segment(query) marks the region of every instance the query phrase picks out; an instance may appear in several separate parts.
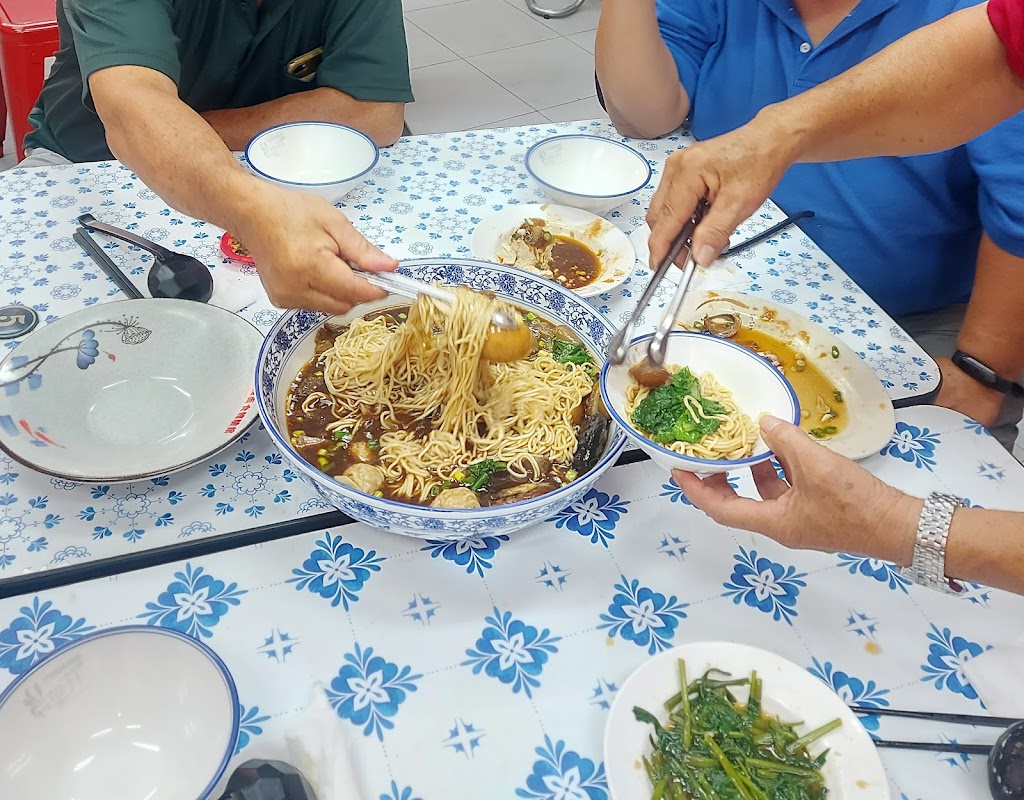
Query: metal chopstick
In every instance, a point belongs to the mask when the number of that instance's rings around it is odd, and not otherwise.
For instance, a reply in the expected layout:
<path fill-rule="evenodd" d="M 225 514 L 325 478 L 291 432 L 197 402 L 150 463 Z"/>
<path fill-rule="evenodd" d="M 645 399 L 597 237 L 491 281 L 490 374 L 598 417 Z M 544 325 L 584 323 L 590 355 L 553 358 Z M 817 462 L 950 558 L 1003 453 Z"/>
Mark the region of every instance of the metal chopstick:
<path fill-rule="evenodd" d="M 995 727 L 1004 728 L 1021 721 L 1017 718 L 1007 717 L 996 717 L 984 715 L 969 715 L 940 712 L 918 711 L 884 708 L 877 708 L 858 706 L 850 706 L 850 710 L 856 714 L 899 717 L 986 727 Z"/>
<path fill-rule="evenodd" d="M 398 273 L 381 272 L 377 273 L 363 270 L 355 266 L 349 265 L 367 282 L 390 293 L 413 299 L 423 293 L 450 306 L 454 301 L 454 295 L 449 291 Z M 519 320 L 511 317 L 506 312 L 499 310 L 494 314 L 493 323 L 498 329 L 513 329 L 518 328 L 520 324 Z"/>
<path fill-rule="evenodd" d="M 961 753 L 973 755 L 989 755 L 994 745 L 946 743 L 934 743 L 899 741 L 873 740 L 873 744 L 877 747 L 882 748 L 912 750 L 941 753 Z"/>
<path fill-rule="evenodd" d="M 641 314 L 650 303 L 658 287 L 684 248 L 690 249 L 692 233 L 708 208 L 707 200 L 701 200 L 690 219 L 672 242 L 668 252 L 658 265 L 634 310 L 625 324 L 609 343 L 608 358 L 612 364 L 624 363 L 633 331 Z M 649 345 L 647 358 L 655 366 L 663 365 L 668 335 L 675 323 L 675 319 L 695 270 L 695 263 L 689 251 L 680 281 L 672 298 L 661 318 L 654 337 Z"/>
<path fill-rule="evenodd" d="M 72 237 L 111 279 L 126 296 L 133 299 L 141 299 L 146 298 L 124 274 L 102 248 L 89 234 L 85 228 L 79 227 Z"/>

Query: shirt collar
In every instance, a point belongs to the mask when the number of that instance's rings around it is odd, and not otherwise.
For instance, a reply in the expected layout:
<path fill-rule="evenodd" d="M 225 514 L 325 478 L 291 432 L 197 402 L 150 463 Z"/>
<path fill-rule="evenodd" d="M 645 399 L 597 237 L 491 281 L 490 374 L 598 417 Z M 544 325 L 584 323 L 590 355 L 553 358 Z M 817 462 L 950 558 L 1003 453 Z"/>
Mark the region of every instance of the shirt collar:
<path fill-rule="evenodd" d="M 825 40 L 823 44 L 833 41 L 864 25 L 881 15 L 900 2 L 900 0 L 861 0 L 847 18 L 840 22 Z M 799 15 L 793 6 L 792 0 L 762 0 L 765 6 L 769 8 L 781 22 L 799 37 L 806 38 L 807 32 Z"/>

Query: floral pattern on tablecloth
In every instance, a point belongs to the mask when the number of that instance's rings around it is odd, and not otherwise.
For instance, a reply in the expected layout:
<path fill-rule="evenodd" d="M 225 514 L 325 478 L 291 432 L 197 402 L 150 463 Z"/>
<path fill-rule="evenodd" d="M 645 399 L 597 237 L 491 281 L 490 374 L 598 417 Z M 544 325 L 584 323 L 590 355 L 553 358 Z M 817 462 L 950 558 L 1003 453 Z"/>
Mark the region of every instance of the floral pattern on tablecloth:
<path fill-rule="evenodd" d="M 96 487 L 47 478 L 0 455 L 0 580 L 10 575 L 240 530 L 324 511 L 323 501 L 297 479 L 264 431 L 256 430 L 211 460 L 179 474 L 128 485 Z M 170 209 L 127 168 L 113 161 L 37 170 L 14 169 L 0 174 L 0 299 L 33 307 L 45 324 L 85 307 L 122 298 L 119 291 L 72 240 L 78 215 L 88 213 L 207 262 L 217 283 L 241 286 L 259 281 L 256 272 L 223 258 L 219 250 L 220 230 Z M 621 139 L 606 120 L 411 137 L 384 151 L 369 178 L 339 205 L 367 237 L 398 258 L 470 256 L 471 232 L 482 219 L 513 204 L 543 201 L 543 193 L 526 173 L 523 159 L 528 146 L 547 136 L 576 132 Z M 794 227 L 732 259 L 728 266 L 745 290 L 769 297 L 822 324 L 853 347 L 873 368 L 895 401 L 924 396 L 937 386 L 937 366 L 808 238 Z M 628 235 L 640 228 L 667 154 L 693 141 L 686 133 L 659 140 L 630 142 L 647 157 L 655 174 L 647 188 L 607 216 Z M 626 505 L 607 504 L 594 492 L 573 511 L 559 516 L 560 527 L 606 546 Z M 593 299 L 594 304 L 614 321 L 625 321 L 651 273 L 640 265 L 621 288 Z M 107 253 L 143 288 L 152 257 L 137 248 L 98 235 Z M 784 216 L 770 201 L 741 226 L 736 241 L 764 229 Z M 262 297 L 241 313 L 265 331 L 281 314 Z M 644 314 L 639 329 L 652 326 L 673 287 L 659 287 L 654 308 Z M 895 444 L 923 464 L 927 464 L 926 441 Z M 1 342 L 0 355 L 18 342 Z M 998 468 L 984 473 L 998 481 Z"/>
<path fill-rule="evenodd" d="M 388 535 L 356 524 L 0 603 L 0 690 L 48 654 L 94 630 L 127 623 L 165 626 L 203 640 L 224 659 L 238 685 L 241 723 L 232 766 L 252 757 L 287 757 L 282 734 L 319 682 L 351 743 L 365 798 L 387 800 L 470 800 L 479 796 L 528 800 L 610 800 L 601 742 L 608 711 L 627 675 L 651 656 L 679 644 L 710 639 L 741 642 L 771 650 L 803 667 L 847 702 L 874 708 L 925 708 L 966 713 L 982 712 L 981 700 L 963 673 L 963 664 L 991 647 L 1014 640 L 1024 599 L 976 585 L 957 598 L 911 585 L 886 563 L 850 555 L 791 551 L 763 537 L 720 528 L 686 503 L 655 464 L 643 462 L 611 469 L 594 494 L 570 512 L 516 534 L 457 543 L 419 541 Z M 933 406 L 898 411 L 899 429 L 886 449 L 864 462 L 873 472 L 918 495 L 937 489 L 967 495 L 973 502 L 1024 510 L 1024 469 L 959 414 Z M 969 800 L 985 795 L 985 760 L 956 752 L 938 755 L 882 751 L 895 796 L 924 800 Z M 867 716 L 862 723 L 875 738 L 984 741 L 955 727 Z M 741 493 L 752 492 L 748 473 L 730 476 Z M 977 467 L 992 464 L 1003 478 L 997 483 Z M 934 470 L 919 463 L 924 443 Z"/>

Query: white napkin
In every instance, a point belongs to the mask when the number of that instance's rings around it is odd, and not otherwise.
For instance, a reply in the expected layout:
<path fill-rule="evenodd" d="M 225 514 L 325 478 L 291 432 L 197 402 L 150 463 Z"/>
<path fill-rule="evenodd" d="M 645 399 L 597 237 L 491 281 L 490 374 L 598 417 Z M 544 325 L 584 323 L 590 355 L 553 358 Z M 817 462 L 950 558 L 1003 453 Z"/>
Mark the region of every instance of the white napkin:
<path fill-rule="evenodd" d="M 690 284 L 689 291 L 740 291 L 750 283 L 749 277 L 732 264 L 719 260 L 708 269 L 697 267 Z M 648 242 L 650 235 L 650 228 L 645 224 L 633 232 L 629 237 L 636 253 L 638 262 L 647 269 L 654 269 L 649 263 L 649 251 Z M 681 276 L 681 269 L 670 269 L 665 279 L 675 284 Z"/>
<path fill-rule="evenodd" d="M 214 291 L 209 303 L 235 313 L 242 311 L 266 296 L 260 280 L 252 265 L 231 264 L 220 265 L 212 271 L 214 283 Z"/>
<path fill-rule="evenodd" d="M 352 767 L 349 744 L 350 733 L 345 730 L 345 724 L 330 706 L 323 684 L 318 683 L 313 686 L 313 696 L 310 703 L 295 719 L 284 735 L 288 751 L 288 762 L 300 770 L 310 783 L 318 800 L 360 800 L 364 796 L 360 791 L 358 779 Z"/>
<path fill-rule="evenodd" d="M 1024 719 L 1024 637 L 1013 642 L 997 645 L 979 655 L 964 662 L 962 669 L 991 715 L 1011 717 Z"/>

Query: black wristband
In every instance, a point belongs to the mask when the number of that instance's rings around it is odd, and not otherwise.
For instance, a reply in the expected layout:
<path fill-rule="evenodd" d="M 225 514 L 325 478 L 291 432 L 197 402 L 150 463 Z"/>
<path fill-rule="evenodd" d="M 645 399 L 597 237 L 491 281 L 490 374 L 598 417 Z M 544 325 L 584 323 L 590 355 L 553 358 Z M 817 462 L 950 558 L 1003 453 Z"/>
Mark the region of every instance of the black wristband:
<path fill-rule="evenodd" d="M 953 364 L 963 372 L 976 381 L 987 387 L 1005 394 L 1012 394 L 1017 397 L 1024 396 L 1024 387 L 1015 382 L 1002 377 L 994 370 L 983 362 L 967 353 L 957 350 L 952 357 Z"/>

